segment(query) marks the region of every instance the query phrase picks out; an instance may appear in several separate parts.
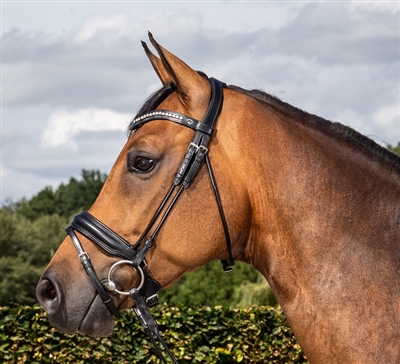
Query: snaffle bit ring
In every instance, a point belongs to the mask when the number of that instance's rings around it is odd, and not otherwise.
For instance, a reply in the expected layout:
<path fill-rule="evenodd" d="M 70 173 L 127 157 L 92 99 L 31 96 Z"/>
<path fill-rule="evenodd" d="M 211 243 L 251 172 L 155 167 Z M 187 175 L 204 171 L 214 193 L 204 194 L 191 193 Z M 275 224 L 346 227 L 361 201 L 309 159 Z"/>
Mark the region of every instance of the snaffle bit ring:
<path fill-rule="evenodd" d="M 109 271 L 107 276 L 108 280 L 104 285 L 107 290 L 110 291 L 114 291 L 119 294 L 128 296 L 129 295 L 130 295 L 129 291 L 122 291 L 117 289 L 116 286 L 115 282 L 111 279 L 111 274 L 114 268 L 119 265 L 126 264 L 131 265 L 134 270 L 140 274 L 140 280 L 141 280 L 137 288 L 135 289 L 139 291 L 143 286 L 144 282 L 144 275 L 143 271 L 139 266 L 137 267 L 133 267 L 133 262 L 129 260 L 120 260 L 112 265 Z"/>

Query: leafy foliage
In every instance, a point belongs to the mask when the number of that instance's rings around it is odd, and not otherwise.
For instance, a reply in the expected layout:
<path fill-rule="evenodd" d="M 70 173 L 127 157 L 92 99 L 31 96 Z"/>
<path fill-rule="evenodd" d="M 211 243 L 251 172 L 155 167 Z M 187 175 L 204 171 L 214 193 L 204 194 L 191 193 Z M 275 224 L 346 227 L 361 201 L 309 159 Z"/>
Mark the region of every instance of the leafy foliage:
<path fill-rule="evenodd" d="M 160 302 L 166 302 L 170 305 L 203 305 L 212 306 L 223 305 L 229 307 L 247 307 L 253 305 L 267 305 L 276 306 L 277 302 L 264 277 L 251 266 L 240 262 L 236 262 L 232 273 L 226 274 L 223 270 L 220 261 L 214 261 L 200 268 L 193 272 L 188 273 L 177 283 L 160 294 Z"/>
<path fill-rule="evenodd" d="M 15 302 L 23 304 L 32 304 L 36 302 L 35 293 L 35 287 L 39 278 L 47 264 L 65 235 L 63 230 L 66 225 L 66 220 L 57 215 L 43 216 L 34 221 L 31 221 L 9 209 L 0 209 L 0 217 L 2 225 L 0 233 L 0 305 L 8 304 L 11 302 Z"/>
<path fill-rule="evenodd" d="M 400 142 L 398 142 L 397 146 L 393 146 L 389 145 L 387 147 L 388 150 L 397 155 L 400 156 Z"/>
<path fill-rule="evenodd" d="M 253 307 L 245 309 L 230 309 L 219 306 L 214 308 L 206 307 L 189 308 L 184 306 L 172 308 L 163 305 L 152 310 L 163 337 L 180 363 L 279 363 L 286 364 L 307 362 L 280 309 L 274 309 L 270 307 Z M 78 364 L 95 363 L 124 363 L 133 362 L 139 364 L 159 362 L 150 341 L 129 309 L 121 318 L 110 338 L 89 338 L 84 336 L 63 334 L 49 327 L 46 316 L 39 307 L 16 306 L 14 307 L 0 307 L 0 355 L 4 364 L 37 363 L 74 363 Z"/>
<path fill-rule="evenodd" d="M 257 275 L 256 281 L 242 281 L 236 286 L 232 297 L 232 301 L 234 302 L 236 307 L 249 307 L 253 305 L 264 305 L 277 306 L 278 302 L 269 286 L 266 282 L 265 278 L 259 273 Z"/>
<path fill-rule="evenodd" d="M 32 304 L 36 302 L 35 287 L 40 276 L 56 250 L 65 237 L 64 230 L 73 214 L 83 209 L 88 209 L 94 201 L 103 185 L 106 176 L 98 171 L 89 171 L 83 170 L 81 181 L 71 178 L 68 184 L 62 184 L 55 191 L 50 187 L 46 187 L 42 190 L 29 201 L 25 200 L 15 203 L 10 203 L 0 209 L 0 305 L 8 304 L 12 302 L 22 304 Z"/>
<path fill-rule="evenodd" d="M 25 217 L 32 221 L 41 216 L 57 214 L 62 217 L 69 218 L 82 210 L 87 210 L 92 205 L 99 193 L 106 179 L 107 175 L 97 171 L 82 170 L 82 176 L 81 181 L 71 177 L 68 184 L 62 184 L 54 191 L 50 186 L 46 187 L 28 201 L 24 200 L 16 204 L 17 211 Z"/>

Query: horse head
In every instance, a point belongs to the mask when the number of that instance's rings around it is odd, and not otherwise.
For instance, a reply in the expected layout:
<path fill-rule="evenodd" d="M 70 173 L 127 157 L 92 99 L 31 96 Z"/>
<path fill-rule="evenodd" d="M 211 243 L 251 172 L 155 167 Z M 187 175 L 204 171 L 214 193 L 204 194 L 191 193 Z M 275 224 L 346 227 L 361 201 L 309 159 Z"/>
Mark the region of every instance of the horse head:
<path fill-rule="evenodd" d="M 129 128 L 129 137 L 118 157 L 99 195 L 90 210 L 75 217 L 66 237 L 50 262 L 37 287 L 38 300 L 48 313 L 49 320 L 55 328 L 68 333 L 80 332 L 87 335 L 102 336 L 110 334 L 113 327 L 112 313 L 117 316 L 116 310 L 132 307 L 133 302 L 128 292 L 133 287 L 138 288 L 148 303 L 160 288 L 168 288 L 186 273 L 215 259 L 223 259 L 227 268 L 241 253 L 237 243 L 245 241 L 248 232 L 244 222 L 250 216 L 246 212 L 246 195 L 233 165 L 240 166 L 240 159 L 229 133 L 220 133 L 221 129 L 227 128 L 232 115 L 222 106 L 223 85 L 209 80 L 204 74 L 195 71 L 177 57 L 159 45 L 150 34 L 150 39 L 160 57 L 154 55 L 143 41 L 144 49 L 163 87 L 147 101 Z M 244 212 L 239 217 L 234 212 L 239 209 Z M 215 179 L 211 167 L 210 160 L 215 168 Z M 230 99 L 225 95 L 224 105 Z M 230 238 L 236 243 L 230 247 Z M 202 163 L 207 160 L 207 169 Z"/>

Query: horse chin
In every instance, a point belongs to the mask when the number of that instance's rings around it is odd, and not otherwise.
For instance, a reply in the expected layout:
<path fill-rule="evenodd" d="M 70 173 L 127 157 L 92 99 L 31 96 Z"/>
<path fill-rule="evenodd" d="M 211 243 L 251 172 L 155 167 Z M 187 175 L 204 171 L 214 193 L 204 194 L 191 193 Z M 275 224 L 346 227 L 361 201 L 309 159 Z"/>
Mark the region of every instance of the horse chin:
<path fill-rule="evenodd" d="M 112 333 L 114 325 L 114 319 L 98 295 L 96 295 L 86 312 L 86 313 L 81 316 L 79 311 L 73 309 L 70 311 L 75 311 L 74 315 L 70 316 L 69 317 L 63 309 L 57 315 L 48 313 L 48 318 L 51 325 L 56 329 L 67 334 L 72 334 L 79 333 L 87 336 L 96 337 L 103 337 L 110 336 Z M 68 316 L 68 319 L 64 318 Z"/>
<path fill-rule="evenodd" d="M 103 337 L 110 336 L 112 333 L 114 325 L 114 319 L 112 315 L 102 301 L 98 295 L 96 295 L 81 323 L 77 331 L 81 334 L 93 337 Z"/>

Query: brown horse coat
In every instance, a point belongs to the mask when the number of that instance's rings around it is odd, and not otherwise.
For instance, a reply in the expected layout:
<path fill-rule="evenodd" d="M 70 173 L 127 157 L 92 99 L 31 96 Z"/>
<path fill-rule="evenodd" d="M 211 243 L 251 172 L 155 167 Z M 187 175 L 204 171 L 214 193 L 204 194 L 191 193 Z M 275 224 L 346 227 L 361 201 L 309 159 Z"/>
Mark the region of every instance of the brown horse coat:
<path fill-rule="evenodd" d="M 224 101 L 209 151 L 231 235 L 234 259 L 250 263 L 265 276 L 283 309 L 294 332 L 311 363 L 400 363 L 400 159 L 351 129 L 306 113 L 263 93 L 230 86 L 224 90 Z M 192 130 L 164 121 L 152 121 L 130 135 L 90 213 L 130 242 L 135 242 L 150 219 L 172 181 L 193 134 Z M 156 242 L 146 259 L 152 275 L 165 288 L 173 284 L 185 273 L 216 259 L 227 259 L 227 254 L 222 226 L 208 177 L 203 167 L 189 189 L 185 190 L 159 234 Z M 70 239 L 66 238 L 50 263 L 37 288 L 38 299 L 48 313 L 50 322 L 58 329 L 70 333 L 78 331 L 90 335 L 109 335 L 113 326 L 112 317 L 100 300 L 82 268 Z M 165 97 L 149 101 L 160 108 L 180 112 L 201 121 L 210 100 L 210 87 L 207 79 L 153 41 L 160 58 L 145 50 L 163 85 L 176 84 L 176 90 Z M 107 255 L 84 237 L 80 236 L 99 277 L 105 279 L 110 265 L 118 259 Z M 128 289 L 138 281 L 132 270 L 123 267 L 116 271 L 116 281 L 121 288 Z M 155 164 L 149 172 L 139 173 L 134 167 L 139 156 L 150 158 Z M 131 307 L 132 301 L 122 296 L 114 296 L 114 302 L 120 308 Z"/>

